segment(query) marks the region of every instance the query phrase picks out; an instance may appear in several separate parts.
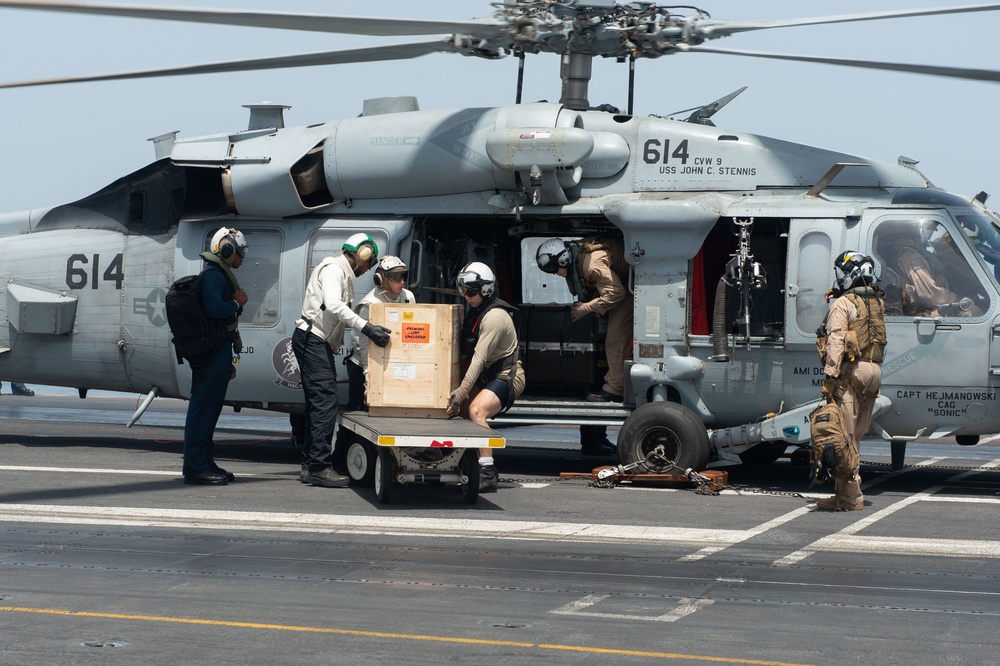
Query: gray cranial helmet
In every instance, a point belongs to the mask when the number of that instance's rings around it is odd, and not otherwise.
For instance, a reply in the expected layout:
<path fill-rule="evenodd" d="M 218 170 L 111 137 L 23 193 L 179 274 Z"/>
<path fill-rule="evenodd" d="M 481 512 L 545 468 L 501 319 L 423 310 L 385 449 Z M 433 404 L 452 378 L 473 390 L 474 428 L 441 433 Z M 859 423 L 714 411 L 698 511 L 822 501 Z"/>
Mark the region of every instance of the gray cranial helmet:
<path fill-rule="evenodd" d="M 874 283 L 876 281 L 874 260 L 870 257 L 855 251 L 845 251 L 836 258 L 834 264 L 837 288 L 842 292 L 855 287 Z"/>
<path fill-rule="evenodd" d="M 559 268 L 567 268 L 571 259 L 571 254 L 567 245 L 562 239 L 556 238 L 545 240 L 540 244 L 536 253 L 536 263 L 541 271 L 551 274 L 555 274 Z"/>

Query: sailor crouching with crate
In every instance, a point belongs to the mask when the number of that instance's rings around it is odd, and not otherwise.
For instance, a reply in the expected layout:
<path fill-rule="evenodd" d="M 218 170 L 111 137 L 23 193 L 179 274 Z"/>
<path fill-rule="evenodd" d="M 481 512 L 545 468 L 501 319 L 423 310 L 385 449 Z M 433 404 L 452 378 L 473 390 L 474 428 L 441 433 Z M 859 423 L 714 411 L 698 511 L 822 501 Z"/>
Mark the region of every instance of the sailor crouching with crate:
<path fill-rule="evenodd" d="M 470 262 L 459 272 L 456 286 L 469 307 L 464 320 L 461 347 L 462 361 L 468 366 L 460 386 L 450 394 L 448 412 L 452 415 L 460 413 L 474 423 L 487 427 L 486 420 L 510 408 L 525 387 L 525 375 L 518 357 L 518 341 L 516 329 L 511 314 L 516 309 L 495 296 L 495 277 L 493 271 L 482 262 Z M 480 459 L 480 492 L 495 492 L 498 485 L 498 476 L 490 448 L 479 449 Z"/>

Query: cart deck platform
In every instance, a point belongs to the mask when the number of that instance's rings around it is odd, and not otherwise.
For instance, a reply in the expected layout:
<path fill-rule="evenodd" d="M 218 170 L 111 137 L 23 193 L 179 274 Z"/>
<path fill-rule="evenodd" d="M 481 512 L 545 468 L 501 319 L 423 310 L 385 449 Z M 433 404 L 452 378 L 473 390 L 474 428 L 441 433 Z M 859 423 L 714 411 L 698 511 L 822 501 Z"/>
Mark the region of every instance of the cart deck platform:
<path fill-rule="evenodd" d="M 506 439 L 494 430 L 460 418 L 446 419 L 432 419 L 374 416 L 360 412 L 343 412 L 338 415 L 338 442 L 345 443 L 347 468 L 353 484 L 373 485 L 380 504 L 390 501 L 393 484 L 422 483 L 437 483 L 459 486 L 466 502 L 474 503 L 478 497 L 480 480 L 479 449 L 504 448 Z"/>
<path fill-rule="evenodd" d="M 375 417 L 363 412 L 342 412 L 339 417 L 341 427 L 378 446 L 400 447 L 467 448 L 505 448 L 505 438 L 499 433 L 491 429 L 460 418 L 444 419 L 425 419 L 394 417 Z"/>

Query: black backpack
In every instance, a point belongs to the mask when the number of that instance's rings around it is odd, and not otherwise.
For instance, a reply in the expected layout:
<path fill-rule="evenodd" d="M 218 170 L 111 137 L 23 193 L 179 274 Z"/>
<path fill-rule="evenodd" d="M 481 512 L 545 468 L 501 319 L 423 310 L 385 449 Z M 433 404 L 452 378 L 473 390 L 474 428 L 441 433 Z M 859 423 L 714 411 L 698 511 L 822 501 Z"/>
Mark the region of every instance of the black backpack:
<path fill-rule="evenodd" d="M 201 301 L 201 282 L 204 272 L 197 275 L 189 275 L 178 279 L 169 287 L 165 300 L 166 314 L 178 363 L 182 364 L 185 358 L 191 363 L 202 360 L 222 347 L 227 337 L 227 321 L 210 319 L 205 313 Z"/>

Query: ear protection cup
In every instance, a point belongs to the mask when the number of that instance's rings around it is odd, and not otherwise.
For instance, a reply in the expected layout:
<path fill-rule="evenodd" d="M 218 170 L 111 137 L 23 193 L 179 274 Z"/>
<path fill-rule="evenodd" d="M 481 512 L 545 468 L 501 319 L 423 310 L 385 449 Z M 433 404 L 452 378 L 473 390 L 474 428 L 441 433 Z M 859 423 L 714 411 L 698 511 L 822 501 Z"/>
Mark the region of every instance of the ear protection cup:
<path fill-rule="evenodd" d="M 228 259 L 232 257 L 235 252 L 235 245 L 232 240 L 232 236 L 228 236 L 222 240 L 219 245 L 219 256 L 224 259 Z"/>
<path fill-rule="evenodd" d="M 373 275 L 373 281 L 376 286 L 381 288 L 383 285 L 383 277 L 377 270 Z"/>
<path fill-rule="evenodd" d="M 356 258 L 361 262 L 366 262 L 370 260 L 374 253 L 371 243 L 366 242 L 359 246 L 355 254 Z"/>

